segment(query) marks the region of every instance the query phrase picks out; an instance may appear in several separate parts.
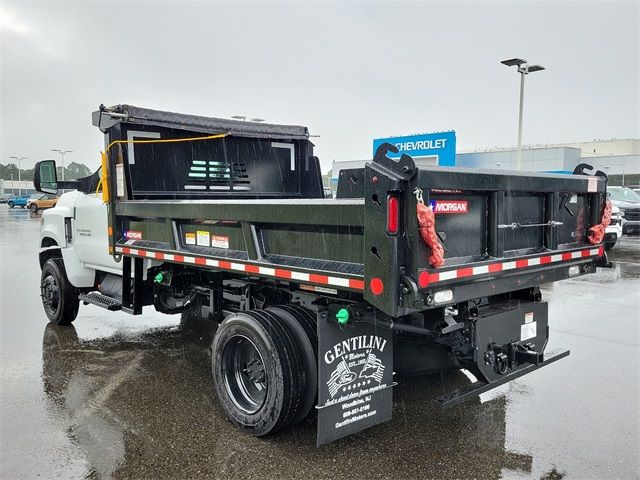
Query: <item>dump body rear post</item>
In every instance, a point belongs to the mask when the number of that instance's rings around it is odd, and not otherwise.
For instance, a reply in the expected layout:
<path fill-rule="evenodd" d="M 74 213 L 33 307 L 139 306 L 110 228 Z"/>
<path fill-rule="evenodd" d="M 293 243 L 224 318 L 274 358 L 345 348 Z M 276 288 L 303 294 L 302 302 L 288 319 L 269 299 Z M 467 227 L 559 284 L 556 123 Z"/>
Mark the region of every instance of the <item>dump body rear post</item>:
<path fill-rule="evenodd" d="M 194 315 L 218 325 L 212 345 L 212 372 L 219 401 L 232 422 L 256 436 L 272 434 L 317 410 L 317 444 L 324 444 L 391 419 L 394 375 L 415 375 L 467 368 L 478 381 L 436 399 L 443 406 L 453 405 L 563 358 L 569 351 L 545 352 L 549 333 L 547 303 L 542 300 L 539 285 L 595 272 L 596 267 L 609 265 L 601 242 L 610 212 L 606 198 L 606 174 L 587 175 L 584 165 L 572 175 L 430 167 L 419 169 L 407 154 L 393 160 L 387 155 L 397 147 L 384 143 L 364 168 L 340 172 L 337 199 L 324 199 L 320 166 L 306 127 L 234 121 L 157 111 L 125 105 L 94 111 L 93 122 L 106 136 L 101 171 L 77 182 L 58 182 L 53 160 L 37 163 L 34 183 L 39 191 L 54 192 L 61 188 L 76 188 L 43 215 L 41 260 L 43 301 L 50 321 L 66 325 L 75 319 L 78 301 L 139 316 L 148 305 L 163 313 Z"/>

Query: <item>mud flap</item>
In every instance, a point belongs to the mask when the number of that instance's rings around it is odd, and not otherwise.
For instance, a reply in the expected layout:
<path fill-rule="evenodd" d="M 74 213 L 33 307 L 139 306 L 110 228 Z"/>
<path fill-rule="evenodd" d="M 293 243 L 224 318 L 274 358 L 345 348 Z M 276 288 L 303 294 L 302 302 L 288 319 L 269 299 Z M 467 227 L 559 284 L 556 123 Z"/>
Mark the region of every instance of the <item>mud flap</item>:
<path fill-rule="evenodd" d="M 352 321 L 340 326 L 336 319 L 337 310 L 331 308 L 318 313 L 317 329 L 319 346 L 318 373 L 318 407 L 317 446 L 323 445 L 391 419 L 392 413 L 393 360 L 393 350 L 391 330 L 365 321 Z"/>

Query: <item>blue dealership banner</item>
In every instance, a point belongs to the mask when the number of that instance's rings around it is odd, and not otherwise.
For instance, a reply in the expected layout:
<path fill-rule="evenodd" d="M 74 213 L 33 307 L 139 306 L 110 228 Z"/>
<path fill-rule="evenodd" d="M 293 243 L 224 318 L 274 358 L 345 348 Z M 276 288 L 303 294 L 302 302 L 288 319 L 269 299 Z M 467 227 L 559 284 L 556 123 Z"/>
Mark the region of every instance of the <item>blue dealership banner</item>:
<path fill-rule="evenodd" d="M 392 158 L 398 158 L 403 154 L 407 154 L 413 157 L 438 156 L 438 165 L 443 166 L 455 166 L 456 144 L 456 138 L 455 131 L 447 131 L 445 132 L 418 134 L 414 135 L 383 138 L 373 140 L 373 155 L 382 143 L 390 143 L 396 146 L 400 150 L 396 155 L 389 151 L 388 156 Z"/>

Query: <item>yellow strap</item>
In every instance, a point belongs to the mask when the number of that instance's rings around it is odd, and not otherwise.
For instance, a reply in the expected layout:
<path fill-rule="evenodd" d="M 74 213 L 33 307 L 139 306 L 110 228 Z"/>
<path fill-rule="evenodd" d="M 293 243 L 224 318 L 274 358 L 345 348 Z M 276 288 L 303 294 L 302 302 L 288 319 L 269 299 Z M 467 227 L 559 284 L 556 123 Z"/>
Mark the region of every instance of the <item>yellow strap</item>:
<path fill-rule="evenodd" d="M 193 141 L 197 141 L 213 139 L 217 139 L 226 137 L 229 133 L 224 133 L 222 134 L 218 134 L 200 137 L 181 138 L 167 139 L 160 139 L 138 140 L 115 140 L 110 143 L 104 152 L 107 153 L 111 147 L 117 144 L 130 144 L 128 143 L 137 144 L 166 143 L 173 143 Z"/>
<path fill-rule="evenodd" d="M 110 143 L 105 150 L 105 152 L 101 152 L 102 170 L 100 180 L 96 189 L 96 195 L 102 185 L 103 188 L 103 202 L 105 203 L 109 202 L 109 196 L 107 176 L 108 176 L 107 161 L 107 154 L 111 147 L 117 144 L 141 144 L 164 143 L 174 143 L 217 139 L 226 137 L 229 133 L 225 133 L 221 134 L 218 134 L 200 137 L 179 138 L 167 139 L 132 140 L 115 140 Z"/>

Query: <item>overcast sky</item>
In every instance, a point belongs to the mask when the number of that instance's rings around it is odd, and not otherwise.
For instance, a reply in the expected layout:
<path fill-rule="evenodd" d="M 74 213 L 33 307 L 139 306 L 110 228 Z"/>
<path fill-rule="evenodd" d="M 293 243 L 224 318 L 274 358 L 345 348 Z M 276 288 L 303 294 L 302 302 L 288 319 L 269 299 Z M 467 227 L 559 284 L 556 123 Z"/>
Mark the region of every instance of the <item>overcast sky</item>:
<path fill-rule="evenodd" d="M 639 62 L 639 2 L 605 2 L 341 3 L 73 2 L 5 2 L 0 2 L 0 102 L 0 163 L 9 163 L 11 154 L 29 157 L 23 168 L 45 158 L 55 158 L 52 147 L 74 150 L 66 159 L 97 167 L 103 136 L 91 123 L 91 113 L 99 104 L 112 105 L 120 103 L 209 116 L 247 115 L 278 123 L 302 124 L 310 128 L 325 172 L 334 160 L 370 158 L 375 137 L 453 129 L 457 132 L 458 150 L 490 146 L 511 146 L 517 143 L 518 74 L 498 61 L 517 56 L 545 66 L 548 70 L 528 75 L 525 90 L 524 144 L 640 137 Z"/>

